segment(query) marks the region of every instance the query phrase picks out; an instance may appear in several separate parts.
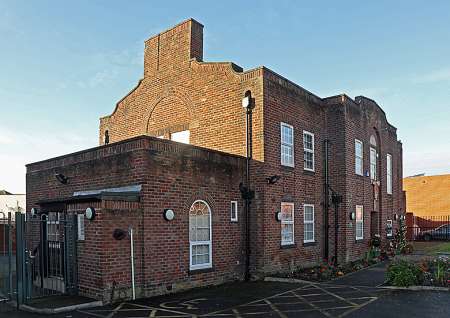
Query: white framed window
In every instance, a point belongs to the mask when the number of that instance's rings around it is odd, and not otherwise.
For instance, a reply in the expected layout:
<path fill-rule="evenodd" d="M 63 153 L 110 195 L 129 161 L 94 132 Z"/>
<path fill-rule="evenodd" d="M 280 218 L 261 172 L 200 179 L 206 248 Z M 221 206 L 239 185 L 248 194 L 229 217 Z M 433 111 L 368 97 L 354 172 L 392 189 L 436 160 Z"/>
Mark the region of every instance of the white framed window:
<path fill-rule="evenodd" d="M 197 200 L 192 205 L 189 212 L 189 226 L 190 248 L 190 269 L 193 270 L 207 268 L 212 268 L 212 229 L 211 210 L 208 204 L 202 200 Z"/>
<path fill-rule="evenodd" d="M 314 134 L 307 131 L 303 131 L 303 137 L 304 159 L 304 170 L 313 171 L 315 170 L 314 145 Z"/>
<path fill-rule="evenodd" d="M 359 175 L 363 176 L 363 144 L 361 140 L 355 139 L 355 172 L 358 176 Z"/>
<path fill-rule="evenodd" d="M 392 237 L 393 235 L 393 223 L 391 219 L 390 219 L 386 221 L 386 231 L 387 237 Z"/>
<path fill-rule="evenodd" d="M 294 131 L 293 126 L 290 125 L 285 123 L 281 123 L 281 165 L 292 167 L 294 167 Z"/>
<path fill-rule="evenodd" d="M 370 150 L 370 176 L 371 180 L 377 180 L 377 154 L 376 149 L 371 147 Z"/>
<path fill-rule="evenodd" d="M 177 142 L 188 144 L 190 143 L 190 132 L 189 130 L 185 130 L 185 131 L 176 132 L 171 134 L 170 139 Z"/>
<path fill-rule="evenodd" d="M 290 245 L 294 244 L 294 203 L 288 203 L 282 202 L 281 205 L 281 245 Z"/>
<path fill-rule="evenodd" d="M 386 161 L 387 167 L 387 172 L 386 189 L 388 194 L 392 194 L 392 156 L 391 154 L 387 154 Z"/>
<path fill-rule="evenodd" d="M 364 217 L 363 206 L 361 205 L 356 205 L 356 224 L 355 228 L 356 240 L 362 240 L 364 237 Z"/>
<path fill-rule="evenodd" d="M 83 214 L 77 214 L 77 221 L 78 239 L 80 241 L 84 241 L 85 239 L 85 224 L 84 219 L 85 221 L 85 215 Z"/>
<path fill-rule="evenodd" d="M 314 218 L 315 220 L 314 213 L 314 205 L 308 204 L 304 204 L 304 243 L 314 242 L 315 240 L 314 227 Z"/>
<path fill-rule="evenodd" d="M 237 222 L 238 220 L 238 202 L 236 201 L 231 201 L 230 209 L 231 221 L 233 222 Z"/>

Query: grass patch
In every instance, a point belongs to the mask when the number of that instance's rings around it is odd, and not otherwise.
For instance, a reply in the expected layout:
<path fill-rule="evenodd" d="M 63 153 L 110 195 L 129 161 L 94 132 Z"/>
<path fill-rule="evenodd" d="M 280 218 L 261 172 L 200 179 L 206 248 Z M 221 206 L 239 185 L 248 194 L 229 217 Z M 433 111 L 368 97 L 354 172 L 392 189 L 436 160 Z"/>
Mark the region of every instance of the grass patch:
<path fill-rule="evenodd" d="M 444 252 L 450 253 L 450 242 L 432 241 L 430 242 L 415 242 L 413 243 L 414 249 L 414 251 L 421 251 L 425 253 L 426 255 L 435 256 L 437 253 Z"/>
<path fill-rule="evenodd" d="M 445 243 L 438 244 L 430 248 L 428 252 L 434 254 L 442 252 L 446 253 L 450 253 L 450 242 L 443 242 Z"/>

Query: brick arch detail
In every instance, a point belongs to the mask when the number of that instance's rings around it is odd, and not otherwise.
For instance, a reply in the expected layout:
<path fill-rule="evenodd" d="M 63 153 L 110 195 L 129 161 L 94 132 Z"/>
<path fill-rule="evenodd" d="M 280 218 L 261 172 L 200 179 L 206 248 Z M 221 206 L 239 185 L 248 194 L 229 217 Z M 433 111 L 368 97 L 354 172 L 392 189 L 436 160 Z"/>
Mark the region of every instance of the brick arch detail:
<path fill-rule="evenodd" d="M 216 219 L 218 217 L 216 213 L 216 206 L 217 206 L 215 201 L 211 195 L 203 189 L 198 189 L 184 202 L 183 207 L 183 213 L 188 219 L 189 213 L 189 211 L 193 203 L 198 200 L 202 200 L 206 202 L 209 206 L 211 210 L 211 215 L 213 219 L 212 220 Z"/>
<path fill-rule="evenodd" d="M 195 117 L 194 111 L 195 107 L 193 102 L 187 93 L 184 89 L 180 87 L 170 86 L 166 86 L 163 90 L 161 94 L 157 97 L 148 109 L 145 115 L 146 120 L 146 124 L 143 128 L 142 134 L 148 134 L 149 124 L 153 113 L 157 106 L 164 100 L 168 98 L 173 98 L 177 99 L 181 101 L 184 106 L 185 104 L 191 123 Z"/>

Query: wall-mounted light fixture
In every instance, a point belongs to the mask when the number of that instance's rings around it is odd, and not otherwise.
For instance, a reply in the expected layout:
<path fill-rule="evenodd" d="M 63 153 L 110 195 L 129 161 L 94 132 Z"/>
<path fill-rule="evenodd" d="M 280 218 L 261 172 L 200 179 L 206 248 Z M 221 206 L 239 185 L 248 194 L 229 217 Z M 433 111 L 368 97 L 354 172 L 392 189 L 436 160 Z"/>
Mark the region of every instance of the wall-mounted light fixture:
<path fill-rule="evenodd" d="M 353 211 L 349 213 L 349 216 L 350 220 L 355 220 L 356 216 L 356 213 Z"/>
<path fill-rule="evenodd" d="M 281 212 L 277 211 L 279 212 L 275 212 L 275 220 L 279 222 L 281 221 L 282 215 L 281 217 Z"/>
<path fill-rule="evenodd" d="M 95 217 L 96 213 L 95 214 L 95 209 L 92 207 L 88 207 L 85 211 L 85 216 L 88 220 L 92 221 Z"/>
<path fill-rule="evenodd" d="M 56 173 L 58 174 L 55 174 L 55 178 L 62 184 L 67 184 L 68 182 L 69 177 L 68 179 L 68 177 L 60 173 Z"/>
<path fill-rule="evenodd" d="M 275 184 L 277 181 L 281 179 L 281 176 L 277 175 L 272 175 L 274 176 L 266 177 L 266 179 L 269 185 L 270 184 Z"/>
<path fill-rule="evenodd" d="M 174 219 L 175 215 L 174 211 L 171 209 L 165 209 L 163 213 L 163 216 L 166 221 L 172 221 Z"/>
<path fill-rule="evenodd" d="M 396 212 L 393 216 L 393 218 L 396 222 L 398 219 L 398 215 Z"/>
<path fill-rule="evenodd" d="M 36 208 L 31 208 L 30 212 L 31 214 L 31 216 L 35 216 L 38 212 Z"/>

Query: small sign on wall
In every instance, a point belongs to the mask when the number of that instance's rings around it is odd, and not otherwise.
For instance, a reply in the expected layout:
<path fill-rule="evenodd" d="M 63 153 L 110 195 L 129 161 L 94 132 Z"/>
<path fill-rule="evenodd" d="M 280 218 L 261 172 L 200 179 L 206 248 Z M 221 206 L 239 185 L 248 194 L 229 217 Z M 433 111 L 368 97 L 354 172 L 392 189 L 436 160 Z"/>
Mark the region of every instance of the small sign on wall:
<path fill-rule="evenodd" d="M 80 241 L 84 241 L 85 239 L 85 233 L 84 218 L 85 218 L 84 214 L 79 214 L 77 215 L 78 239 Z"/>

